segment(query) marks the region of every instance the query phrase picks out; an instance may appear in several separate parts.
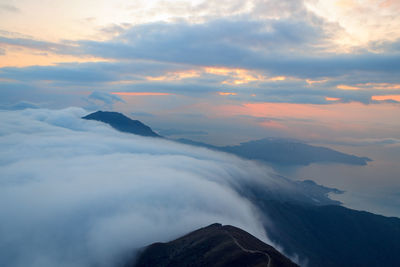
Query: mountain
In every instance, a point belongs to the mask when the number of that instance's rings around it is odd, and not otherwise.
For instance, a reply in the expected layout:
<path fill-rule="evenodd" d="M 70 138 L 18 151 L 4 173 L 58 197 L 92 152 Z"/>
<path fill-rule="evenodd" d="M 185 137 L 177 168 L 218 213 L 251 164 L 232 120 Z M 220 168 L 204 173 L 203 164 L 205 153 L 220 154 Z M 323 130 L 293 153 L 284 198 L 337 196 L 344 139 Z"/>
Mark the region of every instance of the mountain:
<path fill-rule="evenodd" d="M 234 189 L 238 194 L 247 199 L 258 209 L 265 230 L 272 241 L 281 247 L 286 255 L 298 256 L 300 262 L 310 267 L 325 266 L 400 266 L 400 219 L 382 216 L 367 212 L 354 210 L 343 207 L 337 202 L 328 198 L 328 193 L 342 193 L 339 190 L 318 185 L 311 181 L 294 182 L 278 176 L 275 182 L 271 187 L 244 183 L 235 183 Z M 246 261 L 256 265 L 267 258 L 265 254 L 272 255 L 251 238 L 247 236 L 243 239 L 238 238 L 226 226 L 215 225 L 209 229 L 204 228 L 169 243 L 156 243 L 145 249 L 138 259 L 138 266 L 175 266 L 181 263 L 185 266 L 189 261 L 204 263 L 216 262 L 222 266 L 235 265 L 231 262 Z M 327 148 L 308 145 L 294 140 L 270 139 L 246 142 L 236 146 L 219 147 L 183 139 L 178 140 L 179 142 L 232 153 L 246 158 L 262 160 L 279 164 L 296 164 L 305 165 L 315 162 L 336 162 L 360 165 L 365 165 L 370 159 L 346 154 Z M 118 113 L 112 112 L 97 112 L 83 118 L 96 119 L 108 123 L 122 132 L 132 120 Z M 248 253 L 256 250 L 264 253 Z M 156 265 L 154 260 L 159 261 L 161 265 Z M 114 114 L 108 117 L 103 114 Z M 199 258 L 202 254 L 206 257 Z M 232 236 L 237 239 L 228 238 Z M 144 125 L 153 133 L 150 128 Z"/>
<path fill-rule="evenodd" d="M 116 112 L 98 111 L 81 118 L 83 119 L 100 121 L 108 124 L 117 130 L 124 132 L 130 133 L 143 136 L 162 137 L 156 133 L 148 126 L 137 120 L 133 120 L 120 113 Z"/>
<path fill-rule="evenodd" d="M 265 139 L 257 140 L 246 142 L 233 146 L 214 146 L 207 144 L 186 139 L 177 139 L 176 141 L 187 144 L 205 147 L 234 154 L 247 159 L 260 160 L 279 165 L 308 165 L 312 163 L 323 162 L 331 162 L 355 165 L 366 165 L 371 159 L 343 153 L 329 148 L 310 145 L 293 140 L 274 138 L 267 138 Z"/>
<path fill-rule="evenodd" d="M 258 266 L 283 267 L 293 267 L 298 266 L 284 256 L 271 246 L 264 243 L 248 233 L 238 228 L 229 225 L 213 224 L 207 227 L 199 229 L 173 241 L 166 243 L 154 243 L 143 250 L 135 261 L 131 261 L 126 267 L 131 266 L 139 267 L 150 266 L 154 267 L 181 266 L 190 266 L 194 267 L 207 266 L 217 266 L 221 267 L 242 266 L 254 267 Z"/>
<path fill-rule="evenodd" d="M 366 165 L 371 159 L 343 153 L 329 148 L 310 145 L 294 140 L 274 138 L 267 138 L 265 139 L 257 140 L 246 142 L 233 146 L 215 146 L 200 142 L 193 141 L 188 139 L 177 139 L 176 141 L 181 143 L 204 147 L 233 154 L 248 159 L 265 161 L 279 166 L 292 165 L 308 165 L 312 163 L 323 162 L 330 162 L 357 165 Z M 100 121 L 108 124 L 119 131 L 131 133 L 144 136 L 161 137 L 148 126 L 137 120 L 133 120 L 120 113 L 116 112 L 97 111 L 86 116 L 82 119 L 95 120 Z"/>
<path fill-rule="evenodd" d="M 339 266 L 344 267 L 349 266 L 400 266 L 400 218 L 387 217 L 363 211 L 352 210 L 338 205 L 325 205 L 321 206 L 290 202 L 283 202 L 267 199 L 263 195 L 252 199 L 253 203 L 257 205 L 264 217 L 264 227 L 270 239 L 282 248 L 286 255 L 297 255 L 300 261 L 310 267 L 324 266 L 329 267 Z"/>

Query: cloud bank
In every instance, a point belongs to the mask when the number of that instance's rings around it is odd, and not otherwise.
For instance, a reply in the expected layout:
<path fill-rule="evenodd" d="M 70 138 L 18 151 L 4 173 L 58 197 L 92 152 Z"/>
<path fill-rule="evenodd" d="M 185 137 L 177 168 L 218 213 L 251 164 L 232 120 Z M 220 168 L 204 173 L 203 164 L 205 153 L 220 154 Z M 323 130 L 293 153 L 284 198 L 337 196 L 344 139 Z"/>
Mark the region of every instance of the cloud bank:
<path fill-rule="evenodd" d="M 238 194 L 236 190 L 243 183 L 283 190 L 286 181 L 275 178 L 268 168 L 225 154 L 184 145 L 161 139 L 155 139 L 120 133 L 99 122 L 80 120 L 88 112 L 79 108 L 70 108 L 62 110 L 30 109 L 13 111 L 0 111 L 0 223 L 0 266 L 108 266 L 117 264 L 136 249 L 156 241 L 167 241 L 196 228 L 215 222 L 238 226 L 267 241 L 258 212 L 248 200 Z"/>
<path fill-rule="evenodd" d="M 357 15 L 367 16 L 372 10 L 382 22 L 376 30 L 373 26 L 359 28 L 356 32 L 373 39 L 360 42 L 352 42 L 354 32 L 347 32 L 342 21 L 331 17 L 332 10 L 340 10 L 333 1 L 261 0 L 221 1 L 180 2 L 179 9 L 175 3 L 167 1 L 156 1 L 154 6 L 148 10 L 139 8 L 143 3 L 124 9 L 141 13 L 130 17 L 154 18 L 149 20 L 107 25 L 102 26 L 95 39 L 89 37 L 48 41 L 7 31 L 0 31 L 0 42 L 5 48 L 0 53 L 12 57 L 12 51 L 25 50 L 36 56 L 45 53 L 49 59 L 56 56 L 51 65 L 37 62 L 20 67 L 15 66 L 11 61 L 0 68 L 0 85 L 8 90 L 1 93 L 1 101 L 14 101 L 13 87 L 34 87 L 29 90 L 46 98 L 50 92 L 59 103 L 64 99 L 56 94 L 61 90 L 83 92 L 95 90 L 105 92 L 162 92 L 195 97 L 207 101 L 220 92 L 231 92 L 236 94 L 234 99 L 244 101 L 314 104 L 326 104 L 354 102 L 379 104 L 388 102 L 375 97 L 391 95 L 390 102 L 397 103 L 400 95 L 399 83 L 400 63 L 399 47 L 400 39 L 397 33 L 384 33 L 398 22 L 393 21 L 394 4 L 372 8 L 351 8 L 352 17 L 347 14 L 343 17 L 356 20 Z M 246 74 L 239 83 L 231 82 L 235 77 L 236 69 Z M 384 83 L 392 85 L 383 90 L 373 86 L 362 86 L 373 83 Z M 207 68 L 219 68 L 221 72 L 207 73 Z M 350 91 L 339 89 L 343 84 L 348 88 L 361 88 Z M 379 39 L 377 34 L 364 34 L 370 31 L 384 34 Z M 34 101 L 30 98 L 21 99 L 21 92 L 17 101 L 27 100 Z M 231 69 L 225 75 L 220 69 Z M 78 105 L 74 102 L 67 105 Z"/>

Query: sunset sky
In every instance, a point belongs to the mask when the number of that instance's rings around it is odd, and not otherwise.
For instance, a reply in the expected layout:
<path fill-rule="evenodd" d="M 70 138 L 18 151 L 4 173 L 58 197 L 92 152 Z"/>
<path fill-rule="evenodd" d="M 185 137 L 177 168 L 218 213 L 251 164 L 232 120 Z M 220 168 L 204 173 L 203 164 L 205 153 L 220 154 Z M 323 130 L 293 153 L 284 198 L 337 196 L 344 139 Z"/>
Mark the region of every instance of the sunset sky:
<path fill-rule="evenodd" d="M 222 145 L 271 136 L 300 139 L 312 143 L 335 147 L 347 152 L 370 157 L 377 163 L 389 154 L 383 152 L 375 157 L 374 152 L 390 150 L 395 159 L 385 179 L 393 185 L 400 154 L 400 0 L 212 0 L 204 1 L 140 0 L 136 1 L 106 0 L 42 0 L 0 0 L 0 104 L 3 109 L 14 109 L 26 106 L 53 108 L 78 106 L 91 110 L 103 109 L 120 111 L 144 122 L 157 130 L 174 130 L 176 137 L 184 136 L 196 140 Z M 319 180 L 332 186 L 336 183 Z M 400 181 L 393 188 L 400 190 Z M 306 172 L 301 175 L 317 175 Z"/>

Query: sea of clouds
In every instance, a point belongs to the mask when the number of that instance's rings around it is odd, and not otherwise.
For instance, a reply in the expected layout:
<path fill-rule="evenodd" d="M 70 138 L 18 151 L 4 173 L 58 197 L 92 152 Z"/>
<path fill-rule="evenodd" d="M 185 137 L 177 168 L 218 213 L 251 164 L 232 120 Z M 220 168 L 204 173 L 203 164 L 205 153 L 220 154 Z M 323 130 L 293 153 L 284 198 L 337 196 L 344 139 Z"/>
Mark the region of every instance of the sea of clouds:
<path fill-rule="evenodd" d="M 275 178 L 270 169 L 254 162 L 243 160 L 231 155 L 177 143 L 159 138 L 144 137 L 119 132 L 102 123 L 80 119 L 89 113 L 82 108 L 69 108 L 61 110 L 36 109 L 0 110 L 0 266 L 114 266 L 120 264 L 138 249 L 156 241 L 168 241 L 193 230 L 216 222 L 237 226 L 268 242 L 260 219 L 261 215 L 249 200 L 239 194 L 237 189 L 243 184 L 281 188 L 285 187 L 285 182 Z"/>

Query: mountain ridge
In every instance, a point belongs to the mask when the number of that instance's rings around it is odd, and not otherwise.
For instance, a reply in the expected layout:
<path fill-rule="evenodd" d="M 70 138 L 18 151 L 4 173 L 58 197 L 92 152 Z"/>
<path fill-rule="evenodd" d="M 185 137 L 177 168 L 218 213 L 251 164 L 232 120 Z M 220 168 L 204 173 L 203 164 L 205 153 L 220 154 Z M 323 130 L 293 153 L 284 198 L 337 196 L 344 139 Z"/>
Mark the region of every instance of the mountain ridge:
<path fill-rule="evenodd" d="M 138 267 L 151 266 L 155 267 L 180 266 L 190 266 L 194 267 L 209 266 L 217 266 L 221 267 L 236 266 L 261 267 L 261 266 L 276 267 L 299 267 L 294 263 L 271 246 L 265 243 L 243 230 L 233 226 L 216 223 L 189 233 L 175 240 L 165 243 L 153 243 L 140 252 L 137 259 L 127 264 L 126 267 Z"/>

